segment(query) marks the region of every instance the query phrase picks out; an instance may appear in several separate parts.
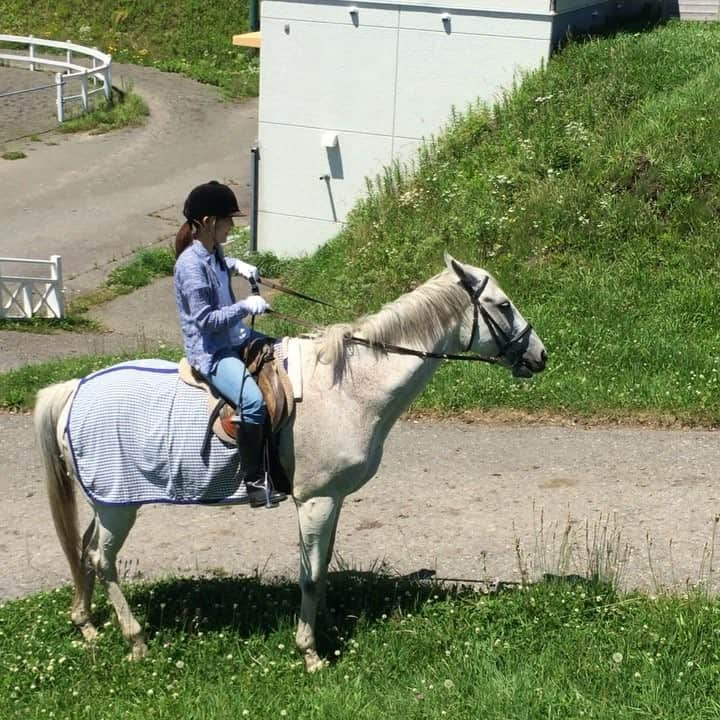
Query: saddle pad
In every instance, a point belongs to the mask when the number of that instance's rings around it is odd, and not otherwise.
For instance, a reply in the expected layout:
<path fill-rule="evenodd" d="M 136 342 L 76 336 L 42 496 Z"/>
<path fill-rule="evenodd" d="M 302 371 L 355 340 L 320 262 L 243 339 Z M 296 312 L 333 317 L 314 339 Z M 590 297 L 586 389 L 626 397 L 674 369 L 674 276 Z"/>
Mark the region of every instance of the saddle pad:
<path fill-rule="evenodd" d="M 178 366 L 174 363 L 155 359 L 131 361 L 101 370 L 81 380 L 70 409 L 65 430 L 79 481 L 87 494 L 94 502 L 117 505 L 147 503 L 205 504 L 247 502 L 245 487 L 237 478 L 238 459 L 236 448 L 227 446 L 212 434 L 207 455 L 201 456 L 208 414 L 206 395 L 187 385 L 179 379 Z"/>
<path fill-rule="evenodd" d="M 294 400 L 302 400 L 302 355 L 300 343 L 298 339 L 289 337 L 283 337 L 275 343 L 275 354 L 276 358 L 282 361 L 285 370 L 292 386 Z"/>

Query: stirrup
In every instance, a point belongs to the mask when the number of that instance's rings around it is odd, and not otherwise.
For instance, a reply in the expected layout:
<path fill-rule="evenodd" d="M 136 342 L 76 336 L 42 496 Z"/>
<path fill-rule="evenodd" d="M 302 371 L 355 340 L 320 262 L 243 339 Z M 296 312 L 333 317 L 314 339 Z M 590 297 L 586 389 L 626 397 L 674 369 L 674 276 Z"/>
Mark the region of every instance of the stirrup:
<path fill-rule="evenodd" d="M 251 508 L 265 507 L 266 508 L 276 508 L 280 502 L 287 499 L 287 494 L 275 489 L 270 481 L 267 472 L 264 479 L 259 478 L 252 481 L 246 481 L 245 485 Z"/>

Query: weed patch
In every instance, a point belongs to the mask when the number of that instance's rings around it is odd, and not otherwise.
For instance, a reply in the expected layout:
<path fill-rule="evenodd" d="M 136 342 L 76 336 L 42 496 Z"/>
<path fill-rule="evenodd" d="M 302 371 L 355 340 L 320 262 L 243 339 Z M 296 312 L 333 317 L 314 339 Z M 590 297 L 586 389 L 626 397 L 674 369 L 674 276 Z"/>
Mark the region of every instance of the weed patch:
<path fill-rule="evenodd" d="M 57 131 L 64 133 L 73 133 L 87 131 L 97 134 L 124 127 L 142 125 L 149 113 L 149 109 L 143 99 L 134 93 L 130 91 L 122 93 L 114 92 L 112 101 L 105 101 L 95 109 L 68 119 L 58 126 Z"/>

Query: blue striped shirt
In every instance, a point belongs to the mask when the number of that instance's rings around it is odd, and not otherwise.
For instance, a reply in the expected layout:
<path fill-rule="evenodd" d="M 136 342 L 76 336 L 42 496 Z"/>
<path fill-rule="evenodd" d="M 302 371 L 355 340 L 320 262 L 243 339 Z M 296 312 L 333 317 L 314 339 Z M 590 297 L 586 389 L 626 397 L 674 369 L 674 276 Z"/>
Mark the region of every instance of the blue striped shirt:
<path fill-rule="evenodd" d="M 240 321 L 247 313 L 243 306 L 235 301 L 229 278 L 229 270 L 235 266 L 235 258 L 224 258 L 220 249 L 212 254 L 196 239 L 180 256 L 175 263 L 174 276 L 175 295 L 184 342 L 185 354 L 190 364 L 205 376 L 209 375 L 219 352 L 242 344 L 251 331 Z"/>

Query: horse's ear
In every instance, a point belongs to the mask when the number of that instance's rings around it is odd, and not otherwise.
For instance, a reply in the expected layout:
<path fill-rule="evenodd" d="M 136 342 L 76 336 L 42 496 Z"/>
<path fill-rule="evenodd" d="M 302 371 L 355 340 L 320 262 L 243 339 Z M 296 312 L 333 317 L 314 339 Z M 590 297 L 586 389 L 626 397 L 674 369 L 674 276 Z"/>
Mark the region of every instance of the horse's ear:
<path fill-rule="evenodd" d="M 466 282 L 471 281 L 460 262 L 456 261 L 446 250 L 444 253 L 444 259 L 447 269 L 455 273 L 460 280 Z"/>

